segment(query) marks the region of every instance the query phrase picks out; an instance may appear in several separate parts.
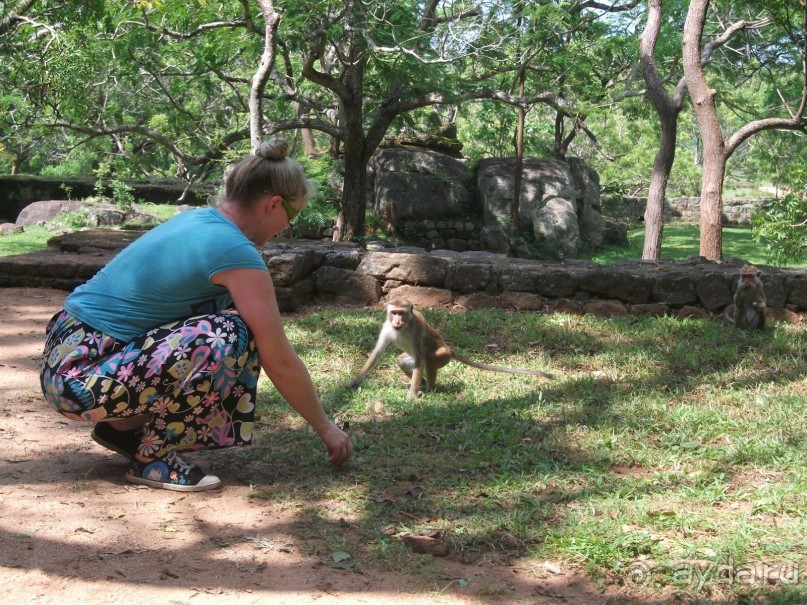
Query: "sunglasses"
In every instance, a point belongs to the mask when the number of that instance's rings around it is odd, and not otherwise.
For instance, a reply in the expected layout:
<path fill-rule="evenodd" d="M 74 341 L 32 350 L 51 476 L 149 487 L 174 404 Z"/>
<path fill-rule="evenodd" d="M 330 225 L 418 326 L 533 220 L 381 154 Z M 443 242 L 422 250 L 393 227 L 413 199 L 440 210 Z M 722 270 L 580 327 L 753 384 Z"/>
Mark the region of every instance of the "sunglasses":
<path fill-rule="evenodd" d="M 281 197 L 281 203 L 284 209 L 290 223 L 298 215 L 301 210 L 295 207 L 289 202 Z"/>

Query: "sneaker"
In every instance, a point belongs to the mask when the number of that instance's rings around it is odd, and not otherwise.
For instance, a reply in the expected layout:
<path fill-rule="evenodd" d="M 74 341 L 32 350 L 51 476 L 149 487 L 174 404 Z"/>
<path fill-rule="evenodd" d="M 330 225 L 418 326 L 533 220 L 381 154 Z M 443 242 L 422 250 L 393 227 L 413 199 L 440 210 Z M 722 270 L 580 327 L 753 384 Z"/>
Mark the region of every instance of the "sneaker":
<path fill-rule="evenodd" d="M 118 430 L 113 427 L 110 422 L 100 422 L 95 424 L 91 436 L 94 441 L 103 447 L 119 454 L 129 459 L 133 458 L 140 443 L 141 428 L 130 430 Z"/>
<path fill-rule="evenodd" d="M 220 479 L 213 475 L 206 475 L 197 465 L 183 461 L 175 452 L 171 451 L 163 457 L 148 463 L 141 462 L 133 458 L 130 461 L 126 476 L 127 481 L 132 483 L 146 485 L 150 487 L 189 492 L 211 490 L 220 487 L 221 483 Z"/>

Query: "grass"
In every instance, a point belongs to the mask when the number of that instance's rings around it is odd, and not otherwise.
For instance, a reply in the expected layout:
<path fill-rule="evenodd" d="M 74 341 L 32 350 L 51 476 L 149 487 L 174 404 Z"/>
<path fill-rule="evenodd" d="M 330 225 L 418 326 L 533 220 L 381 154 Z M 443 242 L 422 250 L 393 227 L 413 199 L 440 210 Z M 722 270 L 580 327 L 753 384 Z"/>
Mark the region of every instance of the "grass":
<path fill-rule="evenodd" d="M 23 232 L 0 237 L 0 256 L 5 256 L 35 252 L 43 250 L 47 247 L 47 241 L 63 230 L 72 228 L 76 229 L 82 226 L 84 216 L 80 213 L 65 213 L 51 220 L 47 226 L 31 226 L 25 227 Z M 163 222 L 175 214 L 177 209 L 176 205 L 148 203 L 144 204 L 137 204 L 135 208 L 137 212 L 155 217 L 159 222 Z M 132 226 L 124 224 L 120 228 L 128 228 Z"/>
<path fill-rule="evenodd" d="M 47 241 L 54 236 L 53 232 L 41 226 L 24 227 L 24 233 L 15 233 L 0 237 L 0 256 L 5 256 L 30 253 L 44 250 L 47 246 Z"/>
<path fill-rule="evenodd" d="M 699 255 L 699 227 L 695 225 L 666 225 L 664 229 L 661 253 L 663 259 L 681 260 Z M 723 227 L 723 258 L 741 258 L 752 264 L 760 265 L 769 264 L 764 252 L 753 240 L 751 230 L 747 227 Z M 585 258 L 604 264 L 611 264 L 622 259 L 641 259 L 644 242 L 644 226 L 631 228 L 628 231 L 629 248 L 609 246 L 602 250 L 586 255 Z M 800 268 L 807 268 L 807 260 L 789 266 Z"/>
<path fill-rule="evenodd" d="M 623 586 L 652 595 L 682 593 L 685 602 L 806 602 L 807 586 L 794 580 L 807 572 L 807 421 L 806 408 L 807 327 L 778 324 L 765 333 L 745 334 L 717 322 L 665 318 L 617 319 L 479 311 L 460 314 L 432 311 L 426 315 L 460 351 L 482 361 L 552 370 L 560 377 L 554 381 L 483 372 L 452 363 L 440 373 L 437 391 L 409 402 L 392 354 L 358 391 L 343 388 L 372 346 L 381 317 L 377 311 L 325 311 L 287 323 L 287 333 L 314 375 L 327 409 L 355 440 L 353 463 L 335 472 L 323 463 L 323 447 L 269 384 L 263 384 L 259 406 L 259 444 L 244 452 L 272 469 L 254 487 L 253 496 L 298 510 L 297 536 L 313 554 L 348 553 L 356 567 L 393 569 L 423 577 L 438 589 L 442 580 L 431 558 L 413 554 L 401 544 L 400 535 L 437 532 L 463 560 L 539 567 L 544 561 L 582 567 L 603 586 Z"/>

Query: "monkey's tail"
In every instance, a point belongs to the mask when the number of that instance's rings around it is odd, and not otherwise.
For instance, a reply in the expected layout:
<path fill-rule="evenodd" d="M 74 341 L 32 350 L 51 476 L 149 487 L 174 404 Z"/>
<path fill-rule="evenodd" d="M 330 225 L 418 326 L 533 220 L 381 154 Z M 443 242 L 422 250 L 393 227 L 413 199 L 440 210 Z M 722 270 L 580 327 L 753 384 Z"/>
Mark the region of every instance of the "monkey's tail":
<path fill-rule="evenodd" d="M 734 311 L 734 305 L 729 304 L 724 311 L 724 320 L 731 324 L 735 324 Z"/>
<path fill-rule="evenodd" d="M 515 368 L 489 365 L 476 362 L 462 355 L 452 351 L 452 359 L 456 360 L 464 364 L 478 369 L 515 374 L 522 374 L 543 377 L 549 379 L 554 379 L 556 375 L 542 371 L 520 368 Z"/>

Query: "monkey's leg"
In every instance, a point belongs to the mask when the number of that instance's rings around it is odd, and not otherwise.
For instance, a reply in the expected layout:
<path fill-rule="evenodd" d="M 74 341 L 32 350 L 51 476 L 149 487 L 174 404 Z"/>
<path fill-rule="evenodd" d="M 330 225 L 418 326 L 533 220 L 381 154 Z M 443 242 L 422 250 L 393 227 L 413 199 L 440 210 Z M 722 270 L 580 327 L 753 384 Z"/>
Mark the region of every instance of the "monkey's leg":
<path fill-rule="evenodd" d="M 436 386 L 436 382 L 438 370 L 446 365 L 450 362 L 452 357 L 450 348 L 444 346 L 439 348 L 430 356 L 426 365 L 426 392 L 431 392 Z"/>
<path fill-rule="evenodd" d="M 757 306 L 748 309 L 746 316 L 746 325 L 748 331 L 761 330 L 765 327 L 765 314 L 764 305 L 761 309 Z"/>
<path fill-rule="evenodd" d="M 431 392 L 435 388 L 436 384 L 437 371 L 437 367 L 431 364 L 427 364 L 425 371 L 426 385 L 425 392 Z"/>
<path fill-rule="evenodd" d="M 401 353 L 397 358 L 397 364 L 402 371 L 410 378 L 412 377 L 414 370 L 416 366 L 415 361 L 413 357 L 405 353 Z"/>
<path fill-rule="evenodd" d="M 401 353 L 397 359 L 397 363 L 400 368 L 410 379 L 410 389 L 407 398 L 409 399 L 416 398 L 422 381 L 422 369 L 417 364 L 414 358 L 406 353 Z"/>
<path fill-rule="evenodd" d="M 416 366 L 412 374 L 412 377 L 410 385 L 410 389 L 408 394 L 407 399 L 413 399 L 417 398 L 422 380 L 423 369 L 421 364 L 421 366 Z"/>

